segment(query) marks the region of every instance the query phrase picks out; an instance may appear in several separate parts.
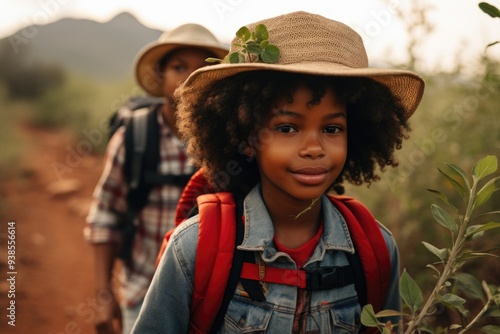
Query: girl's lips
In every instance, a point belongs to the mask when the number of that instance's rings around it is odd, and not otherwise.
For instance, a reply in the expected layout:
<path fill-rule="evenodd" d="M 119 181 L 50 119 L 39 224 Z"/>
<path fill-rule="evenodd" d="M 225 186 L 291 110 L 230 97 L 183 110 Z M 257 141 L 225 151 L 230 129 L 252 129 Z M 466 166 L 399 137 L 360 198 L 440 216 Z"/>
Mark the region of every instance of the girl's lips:
<path fill-rule="evenodd" d="M 327 172 L 329 170 L 323 167 L 304 167 L 302 168 L 293 170 L 292 172 L 294 173 L 301 174 L 323 174 Z"/>
<path fill-rule="evenodd" d="M 308 185 L 318 185 L 322 183 L 326 180 L 327 176 L 327 170 L 323 168 L 305 168 L 291 172 L 294 178 L 301 183 Z"/>

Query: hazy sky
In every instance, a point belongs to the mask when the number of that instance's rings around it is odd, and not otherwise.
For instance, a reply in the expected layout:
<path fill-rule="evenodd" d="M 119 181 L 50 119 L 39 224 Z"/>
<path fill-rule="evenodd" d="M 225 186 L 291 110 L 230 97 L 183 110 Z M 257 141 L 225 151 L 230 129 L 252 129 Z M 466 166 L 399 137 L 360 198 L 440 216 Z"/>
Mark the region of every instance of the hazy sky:
<path fill-rule="evenodd" d="M 194 0 L 164 1 L 142 0 L 136 1 L 114 0 L 0 0 L 0 38 L 10 35 L 31 24 L 44 24 L 55 21 L 63 17 L 89 18 L 101 21 L 107 21 L 119 12 L 128 11 L 132 13 L 147 26 L 164 30 L 168 30 L 182 23 L 193 22 L 202 24 L 213 31 L 222 41 L 229 42 L 234 33 L 241 25 L 269 17 L 297 10 L 313 12 L 348 24 L 361 34 L 365 42 L 370 60 L 380 63 L 387 59 L 392 61 L 405 60 L 406 33 L 402 22 L 395 14 L 394 8 L 408 8 L 410 0 L 243 0 Z M 477 5 L 480 1 L 468 0 L 422 0 L 434 7 L 429 17 L 435 26 L 435 32 L 424 41 L 419 52 L 426 62 L 425 66 L 429 69 L 436 67 L 448 69 L 453 67 L 457 54 L 464 62 L 477 58 L 487 44 L 500 39 L 500 19 L 494 19 L 481 12 Z M 487 50 L 494 56 L 500 57 L 500 44 Z M 489 0 L 488 2 L 500 8 L 500 0 Z"/>

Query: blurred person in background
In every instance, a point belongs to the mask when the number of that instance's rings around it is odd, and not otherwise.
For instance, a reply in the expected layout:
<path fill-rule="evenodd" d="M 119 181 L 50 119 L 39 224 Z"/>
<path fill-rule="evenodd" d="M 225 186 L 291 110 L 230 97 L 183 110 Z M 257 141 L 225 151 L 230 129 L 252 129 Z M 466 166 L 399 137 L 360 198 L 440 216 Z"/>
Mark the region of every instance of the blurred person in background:
<path fill-rule="evenodd" d="M 109 291 L 112 297 L 111 301 L 102 306 L 95 319 L 96 333 L 118 333 L 117 327 L 122 327 L 122 333 L 129 333 L 137 317 L 155 270 L 155 261 L 165 233 L 173 228 L 176 205 L 185 184 L 194 171 L 194 167 L 188 162 L 184 144 L 178 139 L 178 130 L 175 123 L 176 107 L 173 98 L 174 91 L 193 71 L 210 63 L 204 61 L 209 57 L 223 58 L 228 51 L 209 30 L 199 24 L 185 24 L 161 35 L 158 40 L 146 46 L 138 53 L 135 64 L 136 80 L 149 96 L 136 98 L 140 107 L 157 128 L 158 138 L 148 145 L 155 147 L 158 163 L 154 166 L 159 175 L 145 176 L 146 167 L 135 169 L 137 161 L 127 162 L 131 154 L 126 143 L 131 122 L 123 122 L 126 126 L 116 127 L 106 149 L 104 170 L 96 187 L 84 231 L 85 239 L 94 246 L 96 292 Z M 121 257 L 123 262 L 117 299 L 112 286 L 112 273 L 115 260 Z M 136 175 L 128 169 L 140 170 L 141 175 Z M 136 109 L 128 118 L 133 119 L 135 114 L 139 114 Z M 146 133 L 145 138 L 152 132 L 151 124 Z"/>

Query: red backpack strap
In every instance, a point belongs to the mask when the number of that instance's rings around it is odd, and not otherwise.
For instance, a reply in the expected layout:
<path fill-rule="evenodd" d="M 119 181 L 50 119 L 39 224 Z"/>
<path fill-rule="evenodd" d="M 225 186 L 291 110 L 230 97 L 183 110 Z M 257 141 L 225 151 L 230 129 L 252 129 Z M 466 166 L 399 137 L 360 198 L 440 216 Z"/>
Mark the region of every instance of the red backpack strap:
<path fill-rule="evenodd" d="M 215 191 L 208 183 L 205 178 L 201 169 L 200 169 L 194 173 L 183 190 L 176 207 L 175 222 L 175 226 L 177 226 L 186 219 L 196 203 L 199 195 L 207 193 L 212 193 Z M 156 260 L 156 266 L 158 266 L 160 260 L 166 248 L 171 235 L 175 230 L 175 228 L 166 233 L 165 235 Z"/>
<path fill-rule="evenodd" d="M 227 192 L 220 192 L 211 194 L 200 195 L 197 200 L 199 209 L 199 230 L 198 245 L 196 257 L 193 296 L 191 305 L 189 333 L 209 333 L 216 315 L 221 305 L 229 274 L 234 253 L 236 230 L 235 226 L 236 206 L 232 194 Z"/>
<path fill-rule="evenodd" d="M 331 201 L 340 212 L 344 218 L 348 226 L 351 237 L 355 245 L 355 249 L 359 254 L 366 280 L 367 300 L 373 307 L 376 313 L 381 310 L 387 292 L 391 270 L 390 255 L 386 243 L 379 226 L 375 219 L 368 209 L 360 202 L 350 197 L 344 196 L 328 196 Z"/>
<path fill-rule="evenodd" d="M 191 210 L 195 205 L 197 201 L 197 197 L 203 194 L 216 192 L 208 183 L 203 174 L 202 168 L 194 173 L 188 182 L 183 191 L 177 204 L 176 210 L 175 221 L 176 226 L 186 219 Z"/>

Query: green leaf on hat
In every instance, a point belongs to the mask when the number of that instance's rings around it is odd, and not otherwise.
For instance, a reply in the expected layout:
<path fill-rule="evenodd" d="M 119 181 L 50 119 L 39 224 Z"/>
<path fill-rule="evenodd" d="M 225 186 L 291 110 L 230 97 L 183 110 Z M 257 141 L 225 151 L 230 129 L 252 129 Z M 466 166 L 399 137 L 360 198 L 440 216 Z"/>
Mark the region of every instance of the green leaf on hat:
<path fill-rule="evenodd" d="M 262 53 L 261 54 L 262 60 L 266 63 L 274 63 L 278 61 L 280 57 L 280 52 L 278 47 L 274 45 L 270 44 L 268 44 L 264 49 Z"/>
<path fill-rule="evenodd" d="M 244 42 L 245 42 L 250 39 L 252 34 L 251 33 L 249 29 L 245 26 L 243 26 L 236 32 L 236 36 L 242 40 Z"/>
<path fill-rule="evenodd" d="M 205 61 L 209 63 L 220 62 L 221 62 L 221 59 L 217 58 L 209 57 L 210 58 L 206 58 Z"/>
<path fill-rule="evenodd" d="M 238 63 L 244 63 L 245 59 L 245 56 L 240 52 L 232 52 L 229 56 L 229 63 L 233 64 Z"/>
<path fill-rule="evenodd" d="M 254 38 L 257 43 L 261 43 L 263 41 L 268 40 L 269 36 L 269 34 L 267 28 L 264 24 L 258 24 L 255 29 Z"/>
<path fill-rule="evenodd" d="M 232 51 L 222 59 L 212 58 L 207 58 L 206 62 L 219 62 L 225 64 L 236 64 L 248 62 L 252 63 L 261 62 L 272 64 L 278 61 L 280 57 L 280 49 L 276 46 L 268 43 L 269 34 L 267 28 L 263 23 L 256 26 L 254 33 L 252 32 L 245 26 L 241 27 L 236 33 L 237 38 L 232 44 L 231 49 L 236 51 Z"/>
<path fill-rule="evenodd" d="M 245 48 L 243 49 L 245 50 L 249 53 L 257 55 L 259 55 L 261 54 L 263 50 L 259 43 L 258 43 L 254 41 L 248 41 Z"/>

